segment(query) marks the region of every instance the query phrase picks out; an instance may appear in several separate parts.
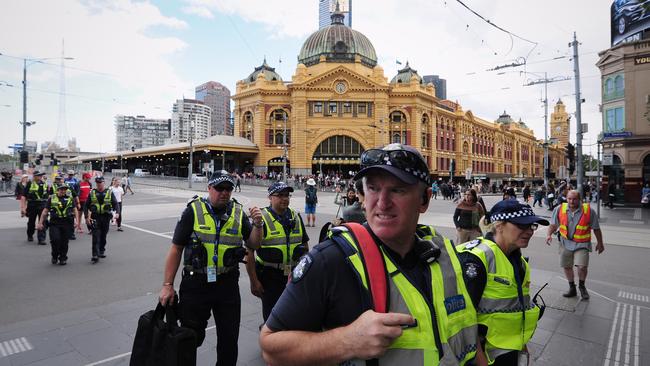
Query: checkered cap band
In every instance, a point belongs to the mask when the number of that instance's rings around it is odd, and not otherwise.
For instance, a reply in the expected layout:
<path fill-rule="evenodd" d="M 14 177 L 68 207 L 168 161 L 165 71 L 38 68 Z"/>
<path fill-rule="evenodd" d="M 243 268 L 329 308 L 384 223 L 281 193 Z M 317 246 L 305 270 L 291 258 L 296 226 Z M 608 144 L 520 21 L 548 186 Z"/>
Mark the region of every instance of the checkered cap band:
<path fill-rule="evenodd" d="M 388 154 L 382 158 L 381 165 L 395 166 L 394 167 L 412 175 L 430 185 L 431 185 L 429 172 L 418 169 L 414 167 L 405 167 L 397 166 L 393 165 Z"/>
<path fill-rule="evenodd" d="M 500 213 L 494 214 L 490 216 L 490 221 L 494 222 L 495 221 L 507 221 L 514 218 L 531 216 L 535 216 L 534 211 L 529 207 L 524 207 L 519 210 L 514 212 Z"/>
<path fill-rule="evenodd" d="M 220 184 L 224 182 L 227 182 L 233 185 L 234 185 L 234 181 L 233 180 L 230 176 L 226 175 L 220 175 L 222 176 L 215 177 L 209 180 L 208 185 L 213 186 L 219 185 Z"/>

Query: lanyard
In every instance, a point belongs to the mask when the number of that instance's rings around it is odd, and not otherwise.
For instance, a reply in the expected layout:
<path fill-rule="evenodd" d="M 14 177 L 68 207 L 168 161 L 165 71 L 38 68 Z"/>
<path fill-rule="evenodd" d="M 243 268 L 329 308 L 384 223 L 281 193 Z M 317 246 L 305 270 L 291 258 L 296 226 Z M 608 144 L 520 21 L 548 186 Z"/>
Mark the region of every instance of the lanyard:
<path fill-rule="evenodd" d="M 216 241 L 213 250 L 213 257 L 212 257 L 215 268 L 218 267 L 218 248 L 220 239 L 221 221 L 219 217 L 215 213 L 212 206 L 208 201 L 209 200 L 204 199 L 204 203 L 206 206 L 211 216 L 215 222 L 216 228 Z"/>

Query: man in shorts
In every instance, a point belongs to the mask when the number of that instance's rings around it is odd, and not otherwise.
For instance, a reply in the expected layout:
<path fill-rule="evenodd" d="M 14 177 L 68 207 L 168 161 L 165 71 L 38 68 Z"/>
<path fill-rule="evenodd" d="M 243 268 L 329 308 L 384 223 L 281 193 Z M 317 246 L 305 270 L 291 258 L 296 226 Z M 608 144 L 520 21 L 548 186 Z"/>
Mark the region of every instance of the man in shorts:
<path fill-rule="evenodd" d="M 583 300 L 589 300 L 589 294 L 586 289 L 585 282 L 588 272 L 589 254 L 592 250 L 591 239 L 592 229 L 597 239 L 596 250 L 600 255 L 604 250 L 604 246 L 597 213 L 591 208 L 589 203 L 582 203 L 580 192 L 572 190 L 567 193 L 567 202 L 555 207 L 551 220 L 551 224 L 548 228 L 546 243 L 550 245 L 554 233 L 559 230 L 559 241 L 560 264 L 569 283 L 569 291 L 563 294 L 564 297 L 573 297 L 577 296 L 573 267 L 578 267 L 579 288 Z"/>

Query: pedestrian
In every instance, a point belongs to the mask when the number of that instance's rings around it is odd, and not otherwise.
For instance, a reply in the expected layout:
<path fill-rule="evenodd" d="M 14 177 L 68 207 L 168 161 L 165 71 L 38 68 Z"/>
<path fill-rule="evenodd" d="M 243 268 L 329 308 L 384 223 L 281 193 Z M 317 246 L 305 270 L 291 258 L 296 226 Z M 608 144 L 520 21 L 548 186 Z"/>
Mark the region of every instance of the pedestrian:
<path fill-rule="evenodd" d="M 66 265 L 68 257 L 68 245 L 71 232 L 74 232 L 75 218 L 77 215 L 77 206 L 72 196 L 67 193 L 70 188 L 65 183 L 57 187 L 56 193 L 50 196 L 40 216 L 40 220 L 37 226 L 38 230 L 44 230 L 46 224 L 46 220 L 49 213 L 49 229 L 51 248 L 51 264 Z"/>
<path fill-rule="evenodd" d="M 27 204 L 22 199 L 22 197 L 26 195 L 27 191 L 26 192 L 26 187 L 29 180 L 29 176 L 27 174 L 23 174 L 20 180 L 16 185 L 14 195 L 15 193 L 15 197 L 19 202 L 19 208 L 21 213 L 22 213 L 27 210 L 26 209 L 26 205 L 25 207 L 23 206 Z"/>
<path fill-rule="evenodd" d="M 478 197 L 476 192 L 474 189 L 470 189 L 465 192 L 465 197 L 457 206 L 453 216 L 453 220 L 457 231 L 457 245 L 468 241 L 473 240 L 482 235 L 482 234 L 479 224 L 480 220 L 485 214 L 483 207 L 478 202 Z"/>
<path fill-rule="evenodd" d="M 523 189 L 522 194 L 524 202 L 525 203 L 527 204 L 529 202 L 530 194 L 531 194 L 530 190 L 530 186 L 527 184 L 526 184 Z"/>
<path fill-rule="evenodd" d="M 117 226 L 117 231 L 122 232 L 123 230 L 121 225 L 123 218 L 122 212 L 123 204 L 123 198 L 125 194 L 124 190 L 120 185 L 120 179 L 115 176 L 112 180 L 112 184 L 110 188 L 109 188 L 114 196 L 116 200 L 116 206 L 114 210 L 117 214 L 116 217 L 115 222 Z"/>
<path fill-rule="evenodd" d="M 241 204 L 230 197 L 235 184 L 231 175 L 225 171 L 216 171 L 207 183 L 208 198 L 194 197 L 188 204 L 176 225 L 170 249 L 165 262 L 164 279 L 159 295 L 159 301 L 164 306 L 171 304 L 175 295 L 174 282 L 177 270 L 183 257 L 182 277 L 179 292 L 181 324 L 194 330 L 197 337 L 197 347 L 201 345 L 205 338 L 205 329 L 212 312 L 214 316 L 217 338 L 217 366 L 235 366 L 237 362 L 241 304 L 239 288 L 239 262 L 244 258 L 246 251 L 242 245 L 243 240 L 249 249 L 258 250 L 264 226 L 261 210 L 257 207 L 249 208 L 252 225 Z"/>
<path fill-rule="evenodd" d="M 612 182 L 608 182 L 608 201 L 606 205 L 607 206 L 611 209 L 614 209 L 614 203 L 616 199 L 616 184 L 615 186 Z"/>
<path fill-rule="evenodd" d="M 122 178 L 121 181 L 122 187 L 124 191 L 125 195 L 128 191 L 129 192 L 133 195 L 134 193 L 131 186 L 132 185 L 131 178 L 127 172 Z"/>
<path fill-rule="evenodd" d="M 79 210 L 79 205 L 77 183 L 73 170 L 68 170 L 68 177 L 64 179 L 63 175 L 56 175 L 52 186 L 50 190 L 50 196 L 56 195 L 58 188 L 62 185 L 66 185 L 70 188 L 66 192 L 67 196 L 71 198 L 75 207 Z M 66 231 L 70 234 L 69 240 L 76 240 L 74 225 L 72 232 Z"/>
<path fill-rule="evenodd" d="M 475 303 L 478 302 L 478 313 L 479 333 L 490 365 L 519 365 L 518 361 L 520 352 L 526 350 L 526 345 L 534 333 L 542 310 L 530 297 L 530 268 L 526 258 L 522 256 L 521 249 L 526 248 L 538 225 L 549 225 L 548 221 L 535 215 L 531 207 L 514 200 L 502 200 L 491 209 L 485 237 L 481 237 L 458 246 L 460 260 L 463 266 L 463 272 L 469 293 Z"/>
<path fill-rule="evenodd" d="M 355 199 L 353 203 L 343 208 L 341 214 L 341 218 L 344 222 L 348 222 L 363 223 L 366 221 L 365 212 L 363 206 L 363 184 L 361 180 L 354 181 Z"/>
<path fill-rule="evenodd" d="M 316 184 L 315 180 L 312 178 L 307 179 L 307 187 L 305 190 L 305 213 L 307 216 L 307 226 L 315 227 L 316 210 L 316 206 L 318 202 Z"/>
<path fill-rule="evenodd" d="M 546 192 L 547 194 L 546 198 L 547 200 L 548 210 L 553 211 L 553 210 L 555 206 L 555 187 L 553 183 L 549 182 L 547 186 Z"/>
<path fill-rule="evenodd" d="M 87 229 L 88 234 L 92 234 L 91 227 L 90 223 L 88 219 L 88 209 L 86 203 L 89 197 L 90 193 L 92 189 L 92 184 L 90 180 L 92 176 L 91 174 L 86 172 L 82 174 L 82 180 L 79 184 L 79 204 L 80 208 L 77 214 L 77 221 L 79 224 L 81 223 L 81 216 L 83 212 L 84 219 L 86 223 Z M 83 232 L 80 225 L 76 228 L 79 233 Z"/>
<path fill-rule="evenodd" d="M 297 264 L 302 256 L 308 252 L 308 245 L 309 237 L 306 232 L 303 221 L 299 213 L 289 207 L 291 194 L 295 190 L 283 182 L 277 182 L 270 185 L 268 190 L 270 205 L 262 209 L 262 215 L 264 222 L 262 241 L 259 249 L 249 252 L 247 256 L 246 267 L 250 280 L 251 293 L 262 299 L 262 315 L 265 323 L 273 307 L 284 290 L 290 273 Z"/>
<path fill-rule="evenodd" d="M 235 191 L 241 192 L 241 178 L 239 174 L 235 173 L 235 180 L 236 178 L 235 185 Z"/>
<path fill-rule="evenodd" d="M 432 184 L 432 195 L 435 200 L 437 200 L 437 197 L 439 189 L 438 183 L 434 181 Z"/>
<path fill-rule="evenodd" d="M 86 202 L 86 208 L 89 212 L 88 219 L 90 223 L 92 232 L 92 253 L 91 262 L 96 263 L 102 258 L 106 257 L 105 253 L 110 222 L 114 219 L 119 218 L 119 214 L 115 213 L 117 206 L 117 202 L 115 196 L 110 190 L 105 187 L 105 181 L 104 177 L 100 176 L 95 178 L 96 188 L 92 189 Z"/>
<path fill-rule="evenodd" d="M 569 291 L 563 294 L 564 297 L 573 297 L 577 296 L 573 266 L 577 267 L 581 299 L 588 300 L 590 296 L 586 288 L 585 283 L 588 272 L 589 254 L 592 250 L 591 235 L 592 229 L 596 237 L 596 253 L 601 254 L 604 250 L 604 245 L 602 237 L 602 232 L 599 225 L 599 217 L 589 203 L 582 203 L 580 193 L 572 189 L 567 195 L 567 203 L 563 203 L 554 210 L 552 217 L 551 224 L 548 229 L 546 241 L 547 245 L 551 244 L 553 234 L 558 230 L 560 234 L 559 242 L 560 265 L 563 269 L 566 278 L 569 283 Z"/>
<path fill-rule="evenodd" d="M 513 187 L 509 187 L 505 189 L 503 195 L 503 200 L 517 200 L 516 195 L 515 189 Z"/>
<path fill-rule="evenodd" d="M 21 207 L 24 207 L 21 213 L 21 217 L 28 216 L 27 231 L 27 240 L 32 243 L 33 239 L 33 235 L 36 230 L 36 221 L 38 220 L 49 197 L 49 190 L 43 179 L 46 173 L 37 170 L 34 171 L 32 180 L 28 182 L 25 188 L 25 195 L 21 197 Z M 37 231 L 37 239 L 39 245 L 46 245 L 46 227 Z"/>
<path fill-rule="evenodd" d="M 79 193 L 79 181 L 75 176 L 75 171 L 71 169 L 67 170 L 67 177 L 64 179 L 64 183 L 68 185 L 71 191 L 75 197 L 77 197 Z"/>
<path fill-rule="evenodd" d="M 538 186 L 534 193 L 534 201 L 532 205 L 532 207 L 535 207 L 536 204 L 539 204 L 539 207 L 542 207 L 542 202 L 544 195 L 545 197 L 545 192 L 543 186 L 539 185 L 541 186 Z"/>
<path fill-rule="evenodd" d="M 429 169 L 422 155 L 414 147 L 391 143 L 381 149 L 370 149 L 361 154 L 361 169 L 353 179 L 362 179 L 368 223 L 354 226 L 355 236 L 343 228 L 334 229 L 329 239 L 319 244 L 302 258 L 261 332 L 260 341 L 263 357 L 268 364 L 312 365 L 317 364 L 365 364 L 362 360 L 377 359 L 380 365 L 451 364 L 462 365 L 475 357 L 477 346 L 476 313 L 460 276 L 461 269 L 451 242 L 439 235 L 419 236 L 417 231 L 419 215 L 427 211 L 431 195 Z M 385 286 L 367 279 L 370 273 L 374 279 L 384 279 Z M 361 247 L 365 253 L 373 252 L 373 256 L 359 255 Z"/>

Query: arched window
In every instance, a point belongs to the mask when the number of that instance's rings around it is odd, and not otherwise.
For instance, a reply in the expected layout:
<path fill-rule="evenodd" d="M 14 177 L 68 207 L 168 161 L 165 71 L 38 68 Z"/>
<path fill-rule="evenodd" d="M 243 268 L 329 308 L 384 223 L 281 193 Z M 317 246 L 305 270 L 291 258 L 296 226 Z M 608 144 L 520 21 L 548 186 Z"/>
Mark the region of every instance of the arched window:
<path fill-rule="evenodd" d="M 426 113 L 422 115 L 421 122 L 421 147 L 424 148 L 428 148 L 430 147 L 429 140 L 428 135 L 429 137 L 429 118 L 427 114 Z"/>
<path fill-rule="evenodd" d="M 622 75 L 617 75 L 614 80 L 614 92 L 617 97 L 622 96 L 624 92 L 624 79 Z"/>
<path fill-rule="evenodd" d="M 286 141 L 287 145 L 290 145 L 291 127 L 288 113 L 282 109 L 275 109 L 270 115 L 267 124 L 269 126 L 268 131 L 267 139 L 267 143 L 273 145 L 284 145 L 284 140 L 283 135 L 286 129 Z"/>
<path fill-rule="evenodd" d="M 614 93 L 614 80 L 611 78 L 607 78 L 605 84 L 605 94 L 608 96 Z"/>
<path fill-rule="evenodd" d="M 320 143 L 314 154 L 314 158 L 328 157 L 359 159 L 362 149 L 360 144 L 352 137 L 340 135 L 329 137 L 329 138 Z"/>
<path fill-rule="evenodd" d="M 253 131 L 253 116 L 252 112 L 248 111 L 244 113 L 243 118 L 243 123 L 241 127 L 241 136 L 251 141 L 253 141 L 254 136 Z"/>
<path fill-rule="evenodd" d="M 392 143 L 400 143 L 404 144 L 408 143 L 407 138 L 406 130 L 407 122 L 406 116 L 403 112 L 399 111 L 393 111 L 390 115 L 390 134 Z"/>

